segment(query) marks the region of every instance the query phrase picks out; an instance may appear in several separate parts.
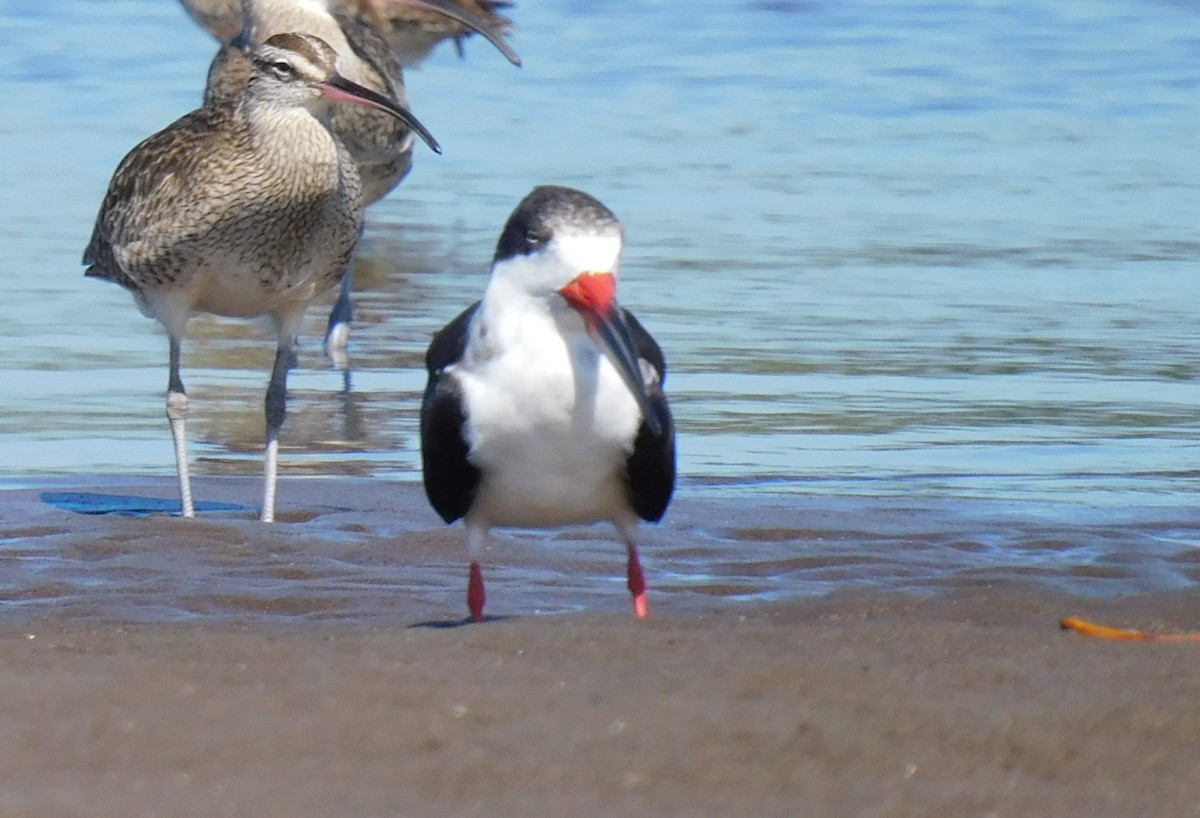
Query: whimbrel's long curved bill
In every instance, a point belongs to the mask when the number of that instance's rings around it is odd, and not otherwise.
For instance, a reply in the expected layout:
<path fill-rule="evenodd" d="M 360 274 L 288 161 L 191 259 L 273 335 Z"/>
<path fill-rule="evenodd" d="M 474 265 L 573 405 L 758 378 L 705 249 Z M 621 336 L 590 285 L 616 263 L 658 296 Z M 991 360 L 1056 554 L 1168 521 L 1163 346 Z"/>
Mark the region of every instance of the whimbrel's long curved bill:
<path fill-rule="evenodd" d="M 431 150 L 438 154 L 442 153 L 440 145 L 428 130 L 413 114 L 385 96 L 351 81 L 339 75 L 335 74 L 318 85 L 323 94 L 330 99 L 372 107 L 390 114 L 401 121 L 421 137 Z"/>

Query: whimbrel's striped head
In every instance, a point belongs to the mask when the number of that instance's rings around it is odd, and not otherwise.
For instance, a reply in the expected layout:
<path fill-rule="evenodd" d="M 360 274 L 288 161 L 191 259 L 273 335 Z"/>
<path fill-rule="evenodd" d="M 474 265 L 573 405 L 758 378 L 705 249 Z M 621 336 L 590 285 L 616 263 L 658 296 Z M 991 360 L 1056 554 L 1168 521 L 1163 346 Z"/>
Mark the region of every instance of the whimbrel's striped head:
<path fill-rule="evenodd" d="M 252 52 L 252 73 L 246 92 L 261 100 L 268 100 L 280 105 L 310 107 L 319 98 L 368 106 L 385 112 L 395 117 L 420 136 L 433 151 L 441 153 L 440 146 L 426 128 L 408 111 L 389 98 L 342 77 L 337 71 L 337 52 L 321 38 L 301 33 L 284 33 L 274 35 Z"/>

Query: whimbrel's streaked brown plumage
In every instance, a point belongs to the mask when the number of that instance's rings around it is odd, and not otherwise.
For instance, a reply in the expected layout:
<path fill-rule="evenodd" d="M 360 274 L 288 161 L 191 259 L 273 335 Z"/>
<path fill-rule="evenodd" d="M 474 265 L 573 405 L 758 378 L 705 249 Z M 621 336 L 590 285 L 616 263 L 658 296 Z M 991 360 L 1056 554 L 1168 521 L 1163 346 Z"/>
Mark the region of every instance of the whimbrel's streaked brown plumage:
<path fill-rule="evenodd" d="M 243 26 L 233 43 L 222 46 L 211 65 L 205 94 L 205 105 L 233 100 L 242 94 L 251 73 L 251 50 L 278 33 L 302 32 L 321 38 L 338 53 L 338 71 L 349 80 L 390 98 L 402 108 L 408 105 L 401 69 L 384 42 L 370 30 L 348 19 L 339 19 L 329 10 L 330 0 L 245 0 Z M 405 124 L 384 113 L 361 106 L 340 106 L 330 113 L 328 122 L 356 163 L 363 186 L 364 202 L 369 205 L 383 197 L 399 183 L 411 168 L 413 135 Z"/>
<path fill-rule="evenodd" d="M 185 425 L 189 403 L 179 374 L 181 345 L 190 315 L 197 311 L 237 317 L 270 316 L 278 332 L 278 346 L 266 398 L 266 473 L 262 520 L 273 520 L 278 436 L 285 414 L 287 371 L 293 344 L 307 305 L 341 279 L 360 232 L 364 205 L 358 169 L 347 150 L 318 118 L 327 115 L 330 98 L 384 109 L 436 144 L 417 120 L 391 100 L 346 80 L 335 71 L 337 52 L 321 39 L 305 34 L 279 33 L 254 51 L 250 81 L 240 98 L 194 111 L 136 146 L 118 166 L 104 199 L 83 261 L 88 276 L 112 281 L 130 290 L 142 312 L 162 323 L 171 341 L 167 409 L 175 442 L 184 517 L 194 514 L 187 465 Z"/>
<path fill-rule="evenodd" d="M 242 0 L 242 29 L 232 43 L 222 46 L 210 69 L 205 99 L 207 105 L 240 95 L 250 70 L 250 49 L 276 33 L 300 30 L 322 38 L 338 52 L 338 68 L 348 79 L 393 99 L 399 106 L 408 105 L 401 68 L 387 43 L 369 26 L 352 17 L 333 13 L 339 0 Z M 360 106 L 346 106 L 333 110 L 328 123 L 356 162 L 363 185 L 364 202 L 370 206 L 397 186 L 411 168 L 413 138 L 407 127 L 390 116 Z M 342 364 L 352 316 L 351 291 L 352 269 L 343 280 L 341 291 L 330 317 L 325 347 L 335 361 Z"/>
<path fill-rule="evenodd" d="M 180 0 L 180 4 L 197 25 L 209 32 L 222 44 L 230 43 L 241 29 L 242 22 L 241 9 L 241 0 Z"/>

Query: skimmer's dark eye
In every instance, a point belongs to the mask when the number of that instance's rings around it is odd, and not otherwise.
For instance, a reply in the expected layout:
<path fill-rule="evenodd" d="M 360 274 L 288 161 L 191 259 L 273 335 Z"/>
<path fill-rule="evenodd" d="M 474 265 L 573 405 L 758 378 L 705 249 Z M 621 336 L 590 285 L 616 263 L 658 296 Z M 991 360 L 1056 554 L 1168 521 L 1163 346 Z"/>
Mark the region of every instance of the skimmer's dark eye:
<path fill-rule="evenodd" d="M 549 241 L 550 233 L 548 230 L 532 228 L 526 231 L 525 240 L 529 253 L 536 250 Z"/>

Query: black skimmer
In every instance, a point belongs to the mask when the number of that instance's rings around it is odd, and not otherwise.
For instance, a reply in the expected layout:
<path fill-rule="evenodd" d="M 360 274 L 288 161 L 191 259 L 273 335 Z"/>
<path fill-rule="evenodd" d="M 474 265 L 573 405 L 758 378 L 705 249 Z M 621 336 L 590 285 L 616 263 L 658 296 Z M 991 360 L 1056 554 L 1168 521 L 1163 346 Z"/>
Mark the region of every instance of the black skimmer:
<path fill-rule="evenodd" d="M 485 598 L 481 564 L 488 530 L 493 526 L 554 527 L 607 520 L 615 526 L 626 545 L 628 585 L 637 618 L 647 615 L 646 591 L 635 538 L 639 519 L 655 522 L 663 517 L 672 495 L 676 471 L 673 420 L 662 388 L 667 368 L 660 347 L 632 314 L 618 305 L 615 295 L 623 231 L 613 212 L 588 194 L 564 187 L 543 186 L 535 188 L 515 209 L 500 236 L 484 296 L 436 334 L 425 357 L 429 376 L 420 417 L 424 483 L 431 505 L 447 523 L 464 518 L 469 559 L 468 607 L 472 621 L 482 621 Z"/>
<path fill-rule="evenodd" d="M 199 108 L 139 144 L 124 158 L 114 173 L 83 257 L 87 276 L 113 281 L 130 291 L 143 313 L 160 321 L 170 338 L 167 409 L 175 446 L 183 516 L 194 516 L 184 432 L 189 403 L 180 375 L 180 348 L 190 316 L 197 311 L 235 317 L 270 316 L 278 334 L 278 345 L 266 397 L 265 482 L 262 521 L 274 519 L 278 437 L 286 412 L 286 379 L 293 345 L 308 304 L 341 280 L 363 226 L 362 182 L 349 152 L 322 122 L 332 99 L 369 106 L 388 113 L 422 136 L 434 150 L 440 150 L 422 124 L 393 101 L 337 74 L 337 52 L 320 38 L 290 32 L 272 37 L 253 52 L 251 76 L 241 96 L 227 103 Z"/>

